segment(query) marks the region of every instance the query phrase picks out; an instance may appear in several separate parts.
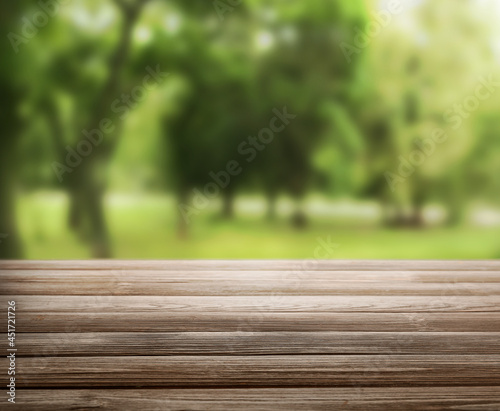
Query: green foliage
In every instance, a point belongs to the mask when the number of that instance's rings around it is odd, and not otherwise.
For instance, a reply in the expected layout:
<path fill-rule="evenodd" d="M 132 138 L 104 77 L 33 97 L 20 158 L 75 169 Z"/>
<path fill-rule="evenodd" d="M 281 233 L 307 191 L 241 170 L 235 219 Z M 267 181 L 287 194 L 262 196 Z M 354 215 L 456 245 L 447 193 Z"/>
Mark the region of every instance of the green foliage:
<path fill-rule="evenodd" d="M 17 231 L 10 223 L 16 192 L 48 189 L 65 191 L 70 201 L 69 226 L 94 245 L 107 242 L 104 195 L 109 192 L 138 192 L 165 191 L 176 194 L 178 202 L 187 201 L 194 188 L 202 189 L 211 179 L 210 173 L 224 170 L 228 161 L 235 160 L 246 167 L 221 194 L 230 200 L 237 194 L 258 193 L 265 196 L 270 204 L 282 193 L 294 199 L 296 209 L 313 190 L 330 197 L 375 200 L 389 217 L 383 223 L 395 225 L 422 225 L 422 210 L 428 203 L 439 203 L 446 209 L 450 223 L 460 222 L 471 203 L 481 202 L 498 205 L 500 151 L 498 109 L 498 30 L 495 21 L 500 9 L 495 1 L 474 2 L 453 0 L 404 2 L 401 13 L 391 15 L 375 34 L 369 34 L 383 8 L 380 1 L 291 0 L 227 2 L 223 14 L 212 1 L 73 0 L 64 4 L 31 36 L 25 36 L 26 26 L 41 9 L 39 3 L 17 0 L 3 5 L 0 77 L 2 118 L 6 128 L 2 141 L 2 178 L 7 182 L 0 204 L 0 231 Z M 65 163 L 68 149 L 75 149 L 84 137 L 81 131 L 95 128 L 106 118 L 112 119 L 114 127 L 81 163 L 60 182 L 53 169 L 54 162 Z M 275 110 L 285 108 L 296 117 L 248 163 L 238 147 L 268 126 Z M 112 107 L 144 82 L 148 67 L 159 68 L 169 76 L 130 104 L 123 118 Z M 401 161 L 408 162 L 424 144 L 431 152 L 405 176 L 401 176 Z M 24 36 L 17 53 L 8 36 L 10 32 Z M 358 51 L 347 59 L 340 44 L 356 45 Z M 447 141 L 429 144 L 436 130 L 443 130 Z M 386 178 L 388 171 L 399 179 L 395 190 Z M 478 99 L 477 88 L 482 87 L 487 96 Z M 365 35 L 363 47 L 359 45 L 360 33 Z"/>

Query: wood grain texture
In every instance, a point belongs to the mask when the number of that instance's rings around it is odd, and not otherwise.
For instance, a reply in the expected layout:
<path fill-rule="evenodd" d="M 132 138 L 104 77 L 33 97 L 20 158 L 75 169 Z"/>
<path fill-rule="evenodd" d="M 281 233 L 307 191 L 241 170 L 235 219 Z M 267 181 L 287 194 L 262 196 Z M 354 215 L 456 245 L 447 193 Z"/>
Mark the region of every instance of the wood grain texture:
<path fill-rule="evenodd" d="M 87 269 L 96 270 L 122 270 L 126 269 L 141 270 L 198 270 L 202 271 L 211 270 L 236 270 L 240 271 L 255 270 L 300 271 L 325 270 L 329 271 L 342 270 L 360 270 L 373 271 L 408 270 L 416 271 L 441 270 L 466 271 L 470 270 L 481 271 L 500 271 L 500 260 L 300 260 L 295 260 L 163 260 L 33 260 L 6 260 L 0 261 L 0 269 L 4 270 L 27 269 L 50 270 L 58 269 L 73 270 L 83 270 Z"/>
<path fill-rule="evenodd" d="M 500 410 L 500 261 L 348 261 L 344 260 L 314 261 L 287 260 L 265 261 L 105 261 L 0 261 L 0 306 L 7 307 L 7 301 L 16 301 L 16 359 L 17 409 L 40 410 L 110 409 L 241 410 Z M 7 322 L 0 322 L 0 331 L 7 332 Z M 7 370 L 7 358 L 2 357 L 0 366 Z M 12 406 L 4 400 L 0 409 Z M 6 372 L 0 381 L 7 383 Z"/>
<path fill-rule="evenodd" d="M 447 270 L 428 270 L 424 271 L 408 270 L 375 271 L 367 270 L 315 270 L 311 271 L 303 270 L 298 271 L 262 270 L 165 270 L 157 269 L 142 270 L 132 269 L 102 269 L 90 268 L 85 270 L 81 269 L 16 269 L 2 269 L 0 260 L 0 278 L 14 281 L 18 279 L 43 281 L 60 278 L 68 280 L 75 280 L 79 278 L 93 280 L 116 278 L 125 281 L 149 281 L 162 283 L 181 282 L 188 283 L 202 281 L 214 282 L 235 280 L 252 281 L 268 280 L 273 281 L 292 281 L 296 283 L 301 280 L 309 281 L 344 282 L 368 282 L 372 283 L 385 282 L 410 282 L 414 284 L 431 282 L 432 283 L 457 283 L 461 282 L 470 283 L 500 283 L 500 271 L 488 271 L 466 270 L 461 271 Z"/>
<path fill-rule="evenodd" d="M 463 386 L 500 385 L 500 355 L 494 355 L 300 355 L 261 356 L 149 356 L 111 357 L 52 357 L 18 358 L 16 364 L 17 372 L 22 378 L 18 380 L 19 387 L 131 387 L 315 387 L 325 386 L 330 387 L 355 385 L 359 387 L 370 386 Z M 0 358 L 1 369 L 7 369 L 7 358 Z M 8 379 L 2 376 L 2 383 Z"/>
<path fill-rule="evenodd" d="M 297 313 L 293 312 L 271 313 L 257 310 L 250 312 L 218 312 L 208 313 L 204 312 L 174 313 L 163 311 L 136 313 L 132 312 L 124 313 L 117 312 L 99 313 L 74 312 L 70 314 L 41 311 L 33 313 L 18 311 L 16 318 L 18 332 L 35 333 L 39 332 L 52 333 L 91 332 L 167 332 L 204 331 L 225 332 L 244 331 L 248 332 L 287 331 L 326 331 L 409 332 L 413 331 L 426 332 L 500 332 L 500 313 L 467 312 L 430 313 L 422 312 L 390 313 L 372 313 L 366 312 L 352 313 L 327 313 L 321 312 L 311 313 L 303 312 Z M 0 322 L 0 331 L 7 332 L 7 323 Z"/>
<path fill-rule="evenodd" d="M 204 272 L 188 271 L 184 272 L 152 271 L 127 271 L 113 272 L 69 270 L 55 271 L 0 270 L 1 294 L 6 295 L 76 295 L 155 296 L 204 296 L 271 295 L 275 294 L 288 295 L 329 295 L 462 296 L 487 296 L 500 295 L 500 275 L 493 272 L 440 273 L 436 272 L 419 274 L 403 272 L 330 272 L 320 271 L 297 274 L 276 271 L 260 272 Z"/>
<path fill-rule="evenodd" d="M 160 410 L 256 411 L 269 410 L 298 411 L 308 410 L 315 411 L 331 410 L 368 411 L 404 410 L 411 411 L 462 410 L 474 411 L 479 410 L 496 411 L 500 409 L 500 393 L 497 386 L 480 387 L 413 387 L 395 388 L 391 387 L 375 388 L 272 388 L 250 389 L 69 389 L 62 390 L 30 389 L 21 392 L 15 406 L 0 403 L 0 409 L 36 410 L 41 411 L 94 409 L 115 411 Z"/>
<path fill-rule="evenodd" d="M 24 334 L 17 334 L 17 356 L 131 356 L 146 352 L 149 356 L 187 355 L 290 355 L 321 354 L 397 354 L 426 355 L 472 353 L 477 354 L 500 355 L 500 332 L 451 333 L 435 332 L 424 333 L 418 332 L 282 332 L 194 332 L 170 333 L 128 333 L 92 332 L 94 333 L 62 333 L 48 334 L 44 333 Z"/>
<path fill-rule="evenodd" d="M 7 306 L 7 301 L 15 300 L 20 314 L 28 312 L 35 313 L 89 313 L 154 313 L 158 312 L 179 313 L 221 313 L 225 312 L 236 313 L 267 312 L 272 313 L 317 313 L 328 312 L 332 313 L 351 312 L 383 313 L 422 312 L 500 312 L 500 296 L 444 296 L 436 298 L 432 296 L 359 296 L 355 295 L 345 296 L 289 296 L 276 294 L 261 296 L 101 296 L 0 296 L 0 306 Z"/>

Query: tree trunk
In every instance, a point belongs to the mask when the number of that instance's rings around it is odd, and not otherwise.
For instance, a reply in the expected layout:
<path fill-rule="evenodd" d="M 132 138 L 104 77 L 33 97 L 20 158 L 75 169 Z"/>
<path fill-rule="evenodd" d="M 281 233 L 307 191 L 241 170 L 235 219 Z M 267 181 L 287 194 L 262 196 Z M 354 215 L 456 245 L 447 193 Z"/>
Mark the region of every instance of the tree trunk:
<path fill-rule="evenodd" d="M 405 213 L 400 207 L 396 206 L 392 209 L 386 208 L 387 206 L 384 207 L 383 214 L 383 225 L 388 227 L 401 228 L 420 228 L 425 226 L 425 221 L 423 215 L 423 205 L 416 204 L 413 208 L 410 213 Z"/>
<path fill-rule="evenodd" d="M 99 175 L 101 165 L 107 163 L 117 144 L 118 138 L 111 135 L 106 135 L 100 145 L 95 147 L 89 157 L 83 158 L 82 163 L 75 168 L 71 174 L 64 177 L 69 181 L 65 183 L 70 199 L 69 214 L 69 226 L 73 229 L 91 245 L 92 254 L 93 258 L 111 258 L 111 246 L 105 217 L 103 201 L 104 193 L 104 177 Z M 120 129 L 121 121 L 116 114 L 110 110 L 113 100 L 119 96 L 122 85 L 122 79 L 123 69 L 129 54 L 132 32 L 141 8 L 145 1 L 139 0 L 135 3 L 130 3 L 119 0 L 115 0 L 122 9 L 124 19 L 120 37 L 118 44 L 108 63 L 109 75 L 99 94 L 96 98 L 95 110 L 86 130 L 99 129 L 101 120 L 107 118 Z M 55 127 L 54 137 L 60 148 L 61 153 L 65 153 L 63 140 L 55 117 L 57 113 L 52 114 L 52 122 Z M 120 131 L 115 131 L 116 135 Z"/>
<path fill-rule="evenodd" d="M 226 190 L 225 192 L 224 190 L 222 201 L 223 201 L 222 216 L 225 219 L 232 219 L 234 216 L 234 193 L 230 191 Z"/>
<path fill-rule="evenodd" d="M 445 198 L 446 198 L 445 203 L 447 203 L 447 210 L 448 214 L 446 224 L 449 226 L 455 226 L 459 225 L 464 221 L 466 213 L 464 207 L 466 203 L 464 194 L 466 190 L 463 185 L 463 181 L 467 177 L 462 175 L 462 171 L 455 169 L 453 172 L 453 176 L 448 183 Z"/>
<path fill-rule="evenodd" d="M 306 228 L 308 224 L 308 220 L 306 215 L 302 207 L 301 201 L 299 200 L 295 200 L 297 201 L 296 205 L 296 209 L 292 215 L 291 222 L 293 227 L 297 229 L 302 229 Z"/>
<path fill-rule="evenodd" d="M 269 221 L 273 221 L 275 220 L 277 215 L 276 210 L 276 197 L 275 193 L 269 192 L 268 191 L 267 198 L 267 212 L 266 216 Z"/>
<path fill-rule="evenodd" d="M 1 79 L 0 88 L 2 99 L 0 103 L 0 122 L 3 127 L 0 149 L 0 259 L 19 259 L 23 257 L 22 245 L 18 229 L 15 208 L 15 180 L 17 176 L 17 146 L 22 126 L 17 114 L 18 103 L 21 100 L 20 91 L 13 88 L 11 84 L 5 79 Z"/>
<path fill-rule="evenodd" d="M 68 189 L 69 199 L 68 224 L 71 230 L 77 232 L 81 232 L 83 225 L 83 217 L 82 202 L 79 195 L 79 191 L 76 189 Z"/>
<path fill-rule="evenodd" d="M 92 187 L 89 188 L 90 194 L 87 199 L 87 208 L 89 213 L 91 230 L 91 236 L 90 240 L 91 242 L 92 258 L 111 258 L 112 255 L 110 239 L 105 218 L 103 196 L 103 191 Z"/>
<path fill-rule="evenodd" d="M 178 239 L 183 240 L 187 239 L 189 235 L 188 222 L 178 206 L 178 220 L 177 235 Z M 189 195 L 189 190 L 186 188 L 182 188 L 178 190 L 178 205 L 188 205 L 190 200 Z"/>
<path fill-rule="evenodd" d="M 105 185 L 103 180 L 96 171 L 99 166 L 99 159 L 95 157 L 90 156 L 83 160 L 81 164 L 75 169 L 71 175 L 71 182 L 72 186 L 69 191 L 70 200 L 69 211 L 69 221 L 75 231 L 81 240 L 89 244 L 93 258 L 112 258 L 110 235 L 107 228 L 103 199 L 105 191 Z"/>
<path fill-rule="evenodd" d="M 10 179 L 11 175 L 4 170 L 5 166 L 4 158 L 2 158 L 0 166 L 2 169 L 0 174 L 2 180 L 0 184 L 0 259 L 19 259 L 23 257 L 22 247 L 16 220 L 15 205 L 15 198 L 12 183 Z"/>

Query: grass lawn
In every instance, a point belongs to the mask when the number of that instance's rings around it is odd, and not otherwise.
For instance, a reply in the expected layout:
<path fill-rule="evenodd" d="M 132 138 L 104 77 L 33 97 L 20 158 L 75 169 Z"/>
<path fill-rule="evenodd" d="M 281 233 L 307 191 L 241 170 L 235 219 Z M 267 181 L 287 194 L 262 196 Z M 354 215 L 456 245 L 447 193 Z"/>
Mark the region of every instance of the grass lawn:
<path fill-rule="evenodd" d="M 159 196 L 144 196 L 133 199 L 117 196 L 108 199 L 106 207 L 115 258 L 132 259 L 263 258 L 313 259 L 319 238 L 337 244 L 330 258 L 349 259 L 485 259 L 500 257 L 500 229 L 463 226 L 454 228 L 431 228 L 419 230 L 385 230 L 369 219 L 353 215 L 334 218 L 314 215 L 307 229 L 299 231 L 291 227 L 285 215 L 281 215 L 276 221 L 270 222 L 263 217 L 263 210 L 252 212 L 238 211 L 236 218 L 230 221 L 220 219 L 215 209 L 209 209 L 194 217 L 189 227 L 190 233 L 188 240 L 179 240 L 176 236 L 176 204 L 172 198 Z M 64 195 L 56 193 L 37 193 L 20 197 L 18 208 L 18 217 L 27 259 L 90 259 L 89 250 L 66 228 L 67 201 Z"/>

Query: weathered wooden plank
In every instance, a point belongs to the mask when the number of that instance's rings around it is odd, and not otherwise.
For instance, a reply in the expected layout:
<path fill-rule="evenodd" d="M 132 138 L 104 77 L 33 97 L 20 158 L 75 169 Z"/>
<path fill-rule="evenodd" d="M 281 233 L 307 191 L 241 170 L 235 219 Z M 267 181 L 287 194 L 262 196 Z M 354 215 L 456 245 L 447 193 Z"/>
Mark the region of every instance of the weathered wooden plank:
<path fill-rule="evenodd" d="M 330 387 L 355 385 L 360 387 L 365 386 L 471 386 L 500 385 L 500 355 L 427 355 L 423 356 L 409 355 L 291 355 L 270 356 L 172 356 L 82 357 L 18 358 L 16 362 L 16 374 L 20 376 L 18 383 L 20 388 L 77 387 L 222 387 Z M 2 368 L 7 369 L 7 358 L 0 358 Z M 7 377 L 1 377 L 5 383 Z"/>
<path fill-rule="evenodd" d="M 438 276 L 439 282 L 420 282 L 418 278 L 412 281 L 409 275 L 399 278 L 393 274 L 383 275 L 376 281 L 374 275 L 368 276 L 361 272 L 354 272 L 350 275 L 343 275 L 341 280 L 336 272 L 313 272 L 309 275 L 298 277 L 275 271 L 271 275 L 237 276 L 214 274 L 213 278 L 206 272 L 198 272 L 205 275 L 198 275 L 194 272 L 187 273 L 184 277 L 178 274 L 172 275 L 168 272 L 148 271 L 130 273 L 126 271 L 111 275 L 107 272 L 91 271 L 60 272 L 42 271 L 31 272 L 22 270 L 18 271 L 0 271 L 1 295 L 76 295 L 185 296 L 190 295 L 199 296 L 262 295 L 270 294 L 297 295 L 369 295 L 432 296 L 485 296 L 500 295 L 500 275 L 489 275 L 490 279 L 495 278 L 498 282 L 483 282 L 485 276 L 478 275 L 473 282 L 457 282 L 457 276 L 448 276 L 449 282 L 444 282 L 445 276 Z"/>
<path fill-rule="evenodd" d="M 86 409 L 105 409 L 110 411 L 145 410 L 221 410 L 242 411 L 283 410 L 287 411 L 304 410 L 319 411 L 328 410 L 369 411 L 389 411 L 396 410 L 419 411 L 454 410 L 500 410 L 500 392 L 497 387 L 485 387 L 412 387 L 396 388 L 390 387 L 374 388 L 279 388 L 241 389 L 111 389 L 19 390 L 15 407 L 5 402 L 0 403 L 0 409 L 11 409 L 44 411 Z"/>
<path fill-rule="evenodd" d="M 40 332 L 58 333 L 71 332 L 165 332 L 207 331 L 220 332 L 243 331 L 247 332 L 290 331 L 355 331 L 378 332 L 403 332 L 407 331 L 430 332 L 500 332 L 500 313 L 467 312 L 431 313 L 364 313 L 298 313 L 290 312 L 272 313 L 256 310 L 252 312 L 172 313 L 164 311 L 136 313 L 138 312 L 75 313 L 31 312 L 18 311 L 16 317 L 16 331 L 25 333 Z M 0 322 L 0 331 L 7 332 L 7 322 Z"/>
<path fill-rule="evenodd" d="M 488 271 L 466 270 L 461 271 L 443 270 L 412 271 L 408 270 L 372 271 L 363 270 L 357 271 L 333 270 L 329 271 L 319 270 L 308 271 L 280 270 L 160 270 L 111 269 L 107 270 L 98 269 L 76 270 L 62 269 L 46 270 L 36 269 L 10 270 L 0 269 L 0 279 L 12 281 L 30 281 L 36 279 L 42 280 L 46 278 L 56 280 L 60 278 L 77 280 L 82 279 L 94 280 L 114 278 L 125 278 L 131 281 L 171 282 L 224 281 L 262 281 L 266 280 L 273 281 L 321 281 L 346 282 L 362 282 L 375 283 L 379 282 L 444 283 L 500 283 L 500 271 Z"/>
<path fill-rule="evenodd" d="M 18 333 L 16 337 L 17 356 L 132 356 L 145 353 L 150 356 L 183 355 L 293 355 L 316 354 L 408 354 L 414 355 L 441 354 L 455 355 L 464 353 L 483 354 L 500 354 L 500 332 L 492 333 L 483 332 L 471 333 L 424 333 L 344 332 L 196 332 L 172 333 L 129 333 L 92 332 L 94 333 L 34 333 L 30 334 Z"/>
<path fill-rule="evenodd" d="M 500 409 L 500 263 L 489 261 L 388 261 L 176 261 L 172 262 L 112 261 L 68 262 L 48 262 L 0 262 L 0 305 L 16 300 L 18 409 L 82 409 L 102 407 L 108 409 L 336 409 L 373 410 Z M 50 387 L 54 390 L 25 390 L 29 388 Z M 127 387 L 156 387 L 137 391 Z M 76 387 L 92 387 L 92 390 L 70 390 Z M 182 386 L 182 390 L 158 388 Z M 0 358 L 0 363 L 6 366 L 7 358 Z M 264 389 L 247 387 L 280 387 Z"/>
<path fill-rule="evenodd" d="M 362 270 L 379 271 L 402 270 L 414 270 L 423 271 L 427 270 L 486 271 L 500 271 L 500 260 L 167 260 L 56 260 L 2 260 L 0 264 L 2 270 L 26 269 L 49 270 L 59 269 L 74 270 L 96 269 L 107 270 L 111 269 L 120 270 L 126 269 L 141 270 L 203 270 L 296 270 L 300 271 L 321 270 L 352 270 L 357 271 Z"/>
<path fill-rule="evenodd" d="M 267 312 L 317 313 L 326 312 L 384 312 L 388 313 L 411 312 L 500 312 L 500 296 L 443 296 L 437 298 L 433 296 L 348 296 L 344 295 L 334 296 L 290 296 L 278 295 L 248 296 L 58 296 L 0 296 L 0 305 L 7 306 L 7 301 L 14 300 L 18 311 L 36 313 L 65 313 L 69 316 L 73 313 L 146 313 L 150 314 L 162 311 L 172 313 L 188 313 L 193 314 L 211 312 L 230 312 L 234 313 Z"/>
<path fill-rule="evenodd" d="M 402 285 L 391 283 L 379 283 L 368 285 L 352 283 L 343 285 L 321 282 L 308 282 L 301 286 L 295 286 L 291 283 L 281 283 L 260 282 L 253 285 L 251 281 L 243 282 L 226 282 L 217 284 L 213 282 L 181 283 L 164 283 L 119 281 L 111 285 L 104 279 L 100 281 L 41 281 L 17 283 L 11 282 L 4 282 L 1 289 L 1 295 L 53 295 L 96 296 L 108 295 L 123 296 L 234 296 L 238 295 L 247 296 L 268 295 L 272 294 L 320 296 L 331 295 L 374 296 L 490 296 L 500 296 L 500 284 L 492 283 L 487 283 L 479 285 L 471 283 L 464 283 L 452 285 L 445 287 L 439 284 L 428 284 Z"/>

